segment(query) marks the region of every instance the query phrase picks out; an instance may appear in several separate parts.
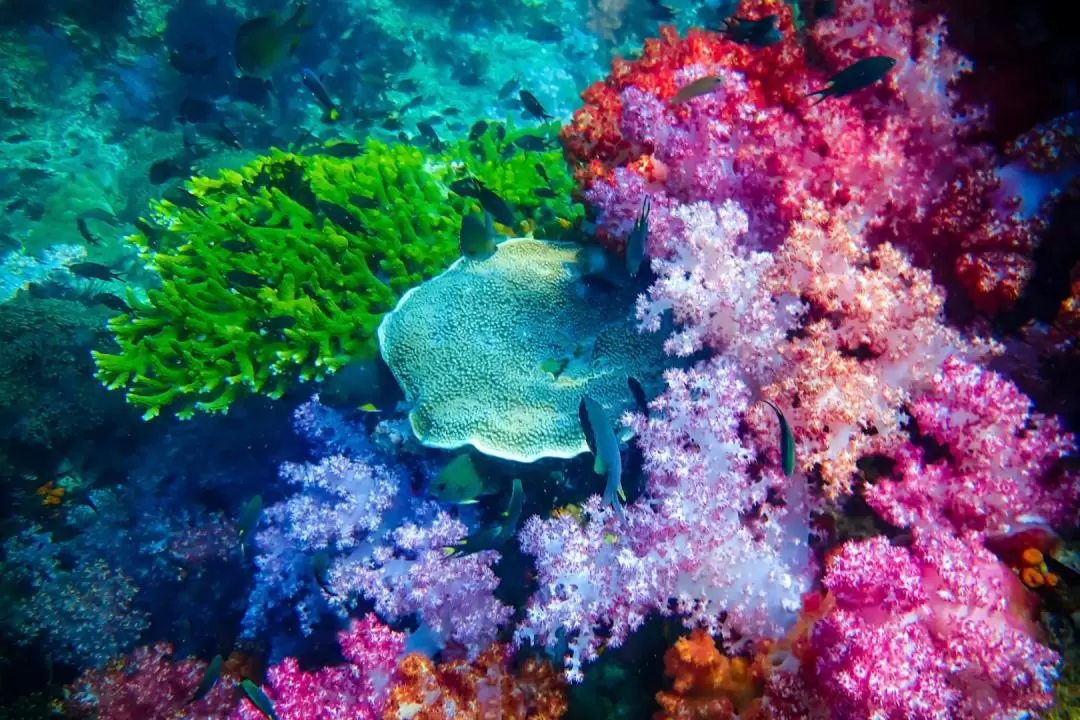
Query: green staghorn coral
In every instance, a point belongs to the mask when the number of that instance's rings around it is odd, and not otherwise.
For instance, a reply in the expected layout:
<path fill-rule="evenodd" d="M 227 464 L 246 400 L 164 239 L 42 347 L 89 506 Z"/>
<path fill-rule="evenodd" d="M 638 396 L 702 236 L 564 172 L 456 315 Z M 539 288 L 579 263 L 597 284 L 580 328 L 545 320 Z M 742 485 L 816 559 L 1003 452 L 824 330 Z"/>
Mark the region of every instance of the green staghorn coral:
<path fill-rule="evenodd" d="M 275 151 L 237 170 L 192 179 L 188 186 L 193 201 L 182 207 L 168 201 L 153 203 L 153 239 L 142 232 L 129 238 L 162 281 L 143 301 L 128 293 L 132 312 L 109 321 L 120 351 L 94 353 L 98 378 L 110 389 L 126 388 L 128 402 L 141 408 L 148 420 L 173 403 L 182 419 L 199 411 L 224 413 L 232 402 L 251 391 L 279 398 L 294 380 L 320 380 L 354 358 L 372 356 L 377 350 L 374 334 L 379 321 L 405 291 L 446 268 L 459 255 L 458 236 L 462 215 L 478 208 L 476 201 L 449 191 L 448 184 L 467 171 L 507 196 L 526 225 L 569 226 L 582 210 L 563 198 L 540 199 L 532 192 L 543 183 L 533 165 L 542 161 L 551 180 L 570 187 L 569 175 L 558 152 L 515 154 L 502 163 L 489 162 L 475 143 L 461 142 L 441 156 L 426 156 L 413 146 L 388 146 L 370 139 L 359 156 L 341 158 L 326 154 L 300 155 Z M 496 143 L 492 152 L 505 153 Z"/>

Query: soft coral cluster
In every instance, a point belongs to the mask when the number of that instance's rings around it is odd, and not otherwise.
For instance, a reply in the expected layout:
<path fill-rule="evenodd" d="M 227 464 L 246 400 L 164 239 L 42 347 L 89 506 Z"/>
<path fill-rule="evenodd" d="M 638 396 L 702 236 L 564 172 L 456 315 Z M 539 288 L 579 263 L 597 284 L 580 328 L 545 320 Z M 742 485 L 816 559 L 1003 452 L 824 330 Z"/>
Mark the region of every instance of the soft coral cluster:
<path fill-rule="evenodd" d="M 459 558 L 446 556 L 443 549 L 466 537 L 470 529 L 431 501 L 419 501 L 408 492 L 408 471 L 374 448 L 360 429 L 344 423 L 337 414 L 313 401 L 300 406 L 295 416 L 297 429 L 320 444 L 328 445 L 338 453 L 310 463 L 286 463 L 281 469 L 282 477 L 302 490 L 265 511 L 266 526 L 256 535 L 258 577 L 244 624 L 251 633 L 267 622 L 267 612 L 290 605 L 304 633 L 309 634 L 320 613 L 332 608 L 342 615 L 368 601 L 389 622 L 416 615 L 429 639 L 440 648 L 449 642 L 462 643 L 473 658 L 494 640 L 500 626 L 508 621 L 512 610 L 493 596 L 499 581 L 491 569 L 499 554 L 486 552 Z M 326 552 L 331 562 L 326 580 L 333 595 L 326 594 L 314 575 L 313 557 L 316 552 Z"/>
<path fill-rule="evenodd" d="M 583 505 L 583 523 L 568 514 L 549 519 L 530 517 L 519 535 L 523 550 L 535 556 L 539 590 L 529 601 L 526 619 L 515 635 L 518 642 L 534 641 L 552 648 L 566 642 L 567 678 L 579 682 L 583 661 L 594 659 L 603 646 L 619 646 L 652 610 L 668 615 L 679 614 L 688 626 L 699 626 L 726 637 L 782 637 L 798 609 L 801 594 L 811 587 L 814 567 L 810 558 L 807 496 L 801 482 L 789 483 L 775 471 L 751 468 L 757 451 L 738 434 L 739 418 L 748 406 L 749 394 L 731 361 L 718 359 L 692 370 L 667 372 L 668 391 L 652 403 L 652 415 L 627 418 L 644 450 L 649 479 L 643 497 L 626 508 L 624 524 L 594 496 Z"/>
<path fill-rule="evenodd" d="M 397 661 L 404 648 L 405 636 L 386 627 L 371 613 L 363 618 L 352 620 L 348 628 L 337 635 L 346 663 L 308 671 L 301 669 L 296 658 L 288 658 L 268 671 L 265 693 L 272 701 L 278 720 L 325 720 L 347 717 L 353 720 L 376 720 L 382 716 L 393 684 L 397 678 Z M 229 717 L 233 720 L 260 720 L 266 716 L 249 701 L 241 702 Z"/>
<path fill-rule="evenodd" d="M 786 39 L 772 48 L 756 49 L 734 43 L 721 35 L 692 29 L 683 39 L 670 27 L 648 42 L 640 60 L 615 62 L 610 77 L 590 87 L 583 96 L 585 103 L 562 133 L 569 154 L 579 162 L 578 177 L 589 199 L 603 211 L 600 233 L 616 246 L 626 237 L 644 192 L 652 196 L 656 229 L 649 253 L 660 257 L 675 250 L 666 239 L 667 212 L 678 204 L 703 200 L 716 203 L 732 198 L 747 212 L 754 244 L 775 248 L 810 200 L 820 201 L 830 213 L 846 209 L 861 231 L 931 257 L 940 283 L 967 288 L 975 305 L 995 310 L 1015 302 L 1024 276 L 1023 264 L 1034 243 L 1041 216 L 1016 213 L 1012 188 L 997 172 L 1005 159 L 969 141 L 983 117 L 980 108 L 956 108 L 950 87 L 969 65 L 945 44 L 945 29 L 940 17 L 915 27 L 909 4 L 900 0 L 850 0 L 839 4 L 834 18 L 816 24 L 809 34 L 812 52 L 823 60 L 824 72 L 812 66 L 792 27 L 789 7 L 775 0 L 742 3 L 741 14 L 751 17 L 777 14 Z M 885 80 L 851 97 L 813 106 L 802 95 L 825 84 L 829 74 L 857 60 L 878 53 L 899 60 Z M 677 106 L 669 102 L 679 87 L 707 74 L 722 78 L 718 90 Z"/>
<path fill-rule="evenodd" d="M 788 655 L 779 652 L 775 659 L 776 669 L 768 678 L 767 710 L 778 720 L 828 717 L 838 720 L 875 717 L 890 720 L 1029 717 L 1051 706 L 1060 657 L 1037 641 L 1026 590 L 1008 568 L 984 548 L 977 534 L 952 535 L 945 532 L 915 529 L 910 547 L 895 546 L 883 537 L 845 544 L 828 558 L 824 583 L 830 598 L 807 637 Z"/>
<path fill-rule="evenodd" d="M 932 387 L 908 408 L 920 434 L 934 441 L 944 457 L 935 462 L 927 462 L 925 450 L 908 441 L 896 450 L 895 480 L 882 480 L 864 491 L 868 505 L 890 522 L 901 527 L 950 525 L 958 530 L 972 530 L 991 535 L 1013 532 L 1023 523 L 1060 526 L 1073 520 L 1080 497 L 1080 474 L 1068 471 L 1061 461 L 1077 450 L 1073 435 L 1063 432 L 1059 419 L 1032 412 L 1030 400 L 1009 379 L 957 357 L 948 358 L 934 377 Z"/>

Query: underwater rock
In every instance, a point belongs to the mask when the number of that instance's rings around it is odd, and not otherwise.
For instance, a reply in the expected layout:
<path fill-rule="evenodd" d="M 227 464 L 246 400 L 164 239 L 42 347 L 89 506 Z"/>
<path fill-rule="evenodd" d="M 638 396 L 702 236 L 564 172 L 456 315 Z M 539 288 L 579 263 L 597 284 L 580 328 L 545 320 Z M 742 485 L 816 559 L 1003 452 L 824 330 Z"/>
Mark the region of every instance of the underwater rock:
<path fill-rule="evenodd" d="M 409 418 L 415 435 L 427 446 L 447 449 L 470 445 L 487 455 L 528 463 L 544 457 L 570 458 L 588 450 L 578 415 L 579 400 L 586 393 L 602 404 L 612 419 L 635 404 L 626 379 L 631 374 L 647 387 L 659 389 L 664 365 L 663 334 L 639 334 L 632 314 L 636 291 L 633 287 L 600 289 L 581 283 L 583 246 L 517 238 L 502 243 L 491 259 L 476 261 L 460 258 L 446 271 L 406 293 L 378 327 L 381 354 L 400 383 L 412 408 Z"/>

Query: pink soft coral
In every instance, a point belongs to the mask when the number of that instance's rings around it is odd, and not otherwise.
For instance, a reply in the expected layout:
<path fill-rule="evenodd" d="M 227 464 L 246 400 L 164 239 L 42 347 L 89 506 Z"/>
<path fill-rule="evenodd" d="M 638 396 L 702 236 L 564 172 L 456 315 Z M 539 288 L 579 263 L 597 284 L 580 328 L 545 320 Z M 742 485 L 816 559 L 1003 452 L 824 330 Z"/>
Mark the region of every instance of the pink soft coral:
<path fill-rule="evenodd" d="M 1061 658 L 1034 639 L 1035 625 L 1026 613 L 1026 591 L 1009 569 L 983 548 L 977 534 L 954 536 L 946 532 L 914 530 L 911 547 L 896 547 L 883 537 L 846 544 L 829 556 L 824 581 L 833 603 L 813 627 L 808 643 L 789 656 L 779 654 L 767 690 L 766 707 L 777 720 L 821 718 L 836 720 L 937 720 L 1026 717 L 1049 708 L 1053 701 L 1052 684 Z"/>
<path fill-rule="evenodd" d="M 890 522 L 900 526 L 951 524 L 956 528 L 994 534 L 1008 533 L 1025 523 L 1058 525 L 1075 519 L 1080 500 L 1080 475 L 1064 472 L 1059 461 L 1076 450 L 1074 436 L 1063 431 L 1060 420 L 1032 411 L 1030 400 L 1010 380 L 958 357 L 949 357 L 935 376 L 932 387 L 909 408 L 920 432 L 948 450 L 946 458 L 927 464 L 924 451 L 908 442 L 896 451 L 895 481 L 882 480 L 865 491 L 868 504 Z"/>
<path fill-rule="evenodd" d="M 296 659 L 288 658 L 270 669 L 264 691 L 273 704 L 279 720 L 328 720 L 347 717 L 353 720 L 376 720 L 382 716 L 395 675 L 398 658 L 404 651 L 405 636 L 382 625 L 372 613 L 362 619 L 352 621 L 348 629 L 338 634 L 342 653 L 348 662 L 342 665 L 323 668 L 310 672 L 301 669 Z M 231 720 L 264 720 L 264 716 L 249 700 L 243 700 L 230 716 Z"/>

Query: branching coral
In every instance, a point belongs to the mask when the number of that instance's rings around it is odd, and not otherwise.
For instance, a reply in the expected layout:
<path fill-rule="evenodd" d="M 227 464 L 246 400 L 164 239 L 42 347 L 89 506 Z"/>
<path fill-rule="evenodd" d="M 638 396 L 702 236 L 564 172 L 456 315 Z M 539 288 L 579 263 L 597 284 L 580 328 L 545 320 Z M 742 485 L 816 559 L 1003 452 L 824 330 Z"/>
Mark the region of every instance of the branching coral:
<path fill-rule="evenodd" d="M 120 346 L 119 353 L 95 353 L 99 378 L 112 389 L 127 388 L 127 400 L 152 417 L 174 402 L 181 417 L 189 417 L 197 410 L 222 413 L 237 397 L 252 391 L 278 398 L 292 379 L 321 379 L 353 358 L 375 354 L 374 328 L 404 291 L 445 268 L 458 254 L 459 218 L 478 204 L 447 189 L 463 167 L 515 202 L 530 226 L 572 221 L 582 210 L 560 199 L 548 200 L 532 196 L 530 191 L 546 184 L 534 167 L 550 168 L 549 176 L 567 186 L 569 179 L 556 152 L 519 154 L 509 163 L 498 165 L 490 157 L 503 147 L 487 136 L 473 146 L 461 143 L 443 158 L 427 158 L 416 148 L 368 142 L 358 157 L 304 156 L 275 152 L 240 169 L 190 181 L 191 204 L 182 208 L 166 200 L 154 204 L 155 238 L 140 233 L 131 237 L 162 281 L 162 288 L 150 291 L 146 302 L 130 297 L 133 313 L 114 318 L 110 326 Z"/>

